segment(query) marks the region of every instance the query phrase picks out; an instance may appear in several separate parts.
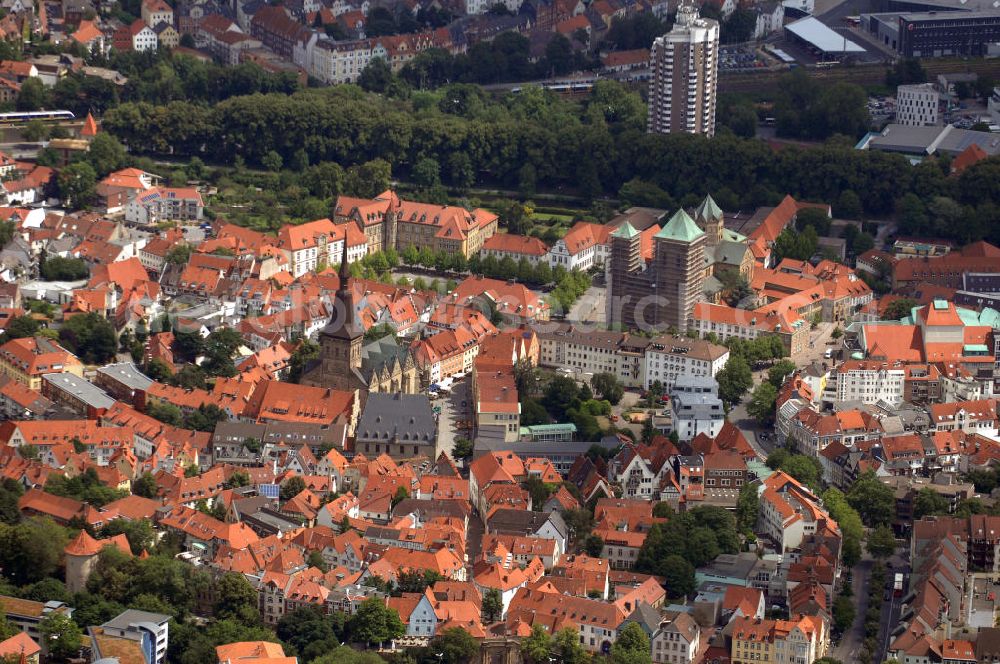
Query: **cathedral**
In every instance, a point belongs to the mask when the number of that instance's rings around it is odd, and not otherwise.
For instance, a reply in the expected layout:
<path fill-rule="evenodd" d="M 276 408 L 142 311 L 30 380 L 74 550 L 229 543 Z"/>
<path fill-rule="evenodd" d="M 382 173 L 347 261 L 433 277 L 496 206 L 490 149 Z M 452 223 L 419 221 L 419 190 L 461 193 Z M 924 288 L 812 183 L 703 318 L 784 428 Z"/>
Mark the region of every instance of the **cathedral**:
<path fill-rule="evenodd" d="M 642 233 L 627 221 L 610 234 L 610 253 L 606 310 L 607 323 L 611 329 L 636 330 L 663 332 L 669 329 L 680 332 L 686 331 L 696 301 L 701 300 L 705 269 L 705 256 L 709 233 L 714 239 L 719 232 L 715 219 L 704 230 L 683 209 L 679 209 L 652 237 L 652 256 L 643 256 Z"/>
<path fill-rule="evenodd" d="M 320 357 L 303 377 L 303 384 L 346 391 L 401 393 L 414 394 L 420 390 L 417 367 L 408 348 L 400 345 L 392 335 L 365 344 L 363 327 L 358 321 L 353 295 L 349 285 L 347 246 L 345 241 L 340 273 L 340 281 L 330 322 L 319 333 Z"/>

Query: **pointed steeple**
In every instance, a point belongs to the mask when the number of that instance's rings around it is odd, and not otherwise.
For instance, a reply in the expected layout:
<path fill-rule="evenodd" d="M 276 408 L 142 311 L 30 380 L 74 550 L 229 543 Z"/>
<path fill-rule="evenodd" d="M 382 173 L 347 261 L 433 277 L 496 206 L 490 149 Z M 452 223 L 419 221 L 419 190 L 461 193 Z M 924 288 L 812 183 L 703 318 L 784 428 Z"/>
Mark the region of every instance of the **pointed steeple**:
<path fill-rule="evenodd" d="M 699 206 L 695 210 L 697 222 L 703 222 L 723 218 L 723 213 L 709 193 Z"/>
<path fill-rule="evenodd" d="M 336 338 L 353 340 L 364 336 L 364 329 L 357 323 L 352 291 L 348 284 L 350 278 L 348 260 L 348 226 L 343 224 L 344 234 L 344 241 L 341 265 L 339 271 L 339 285 L 336 295 L 336 299 L 341 302 L 344 310 L 344 321 L 335 329 L 331 329 L 332 325 L 328 325 L 324 328 L 323 333 Z M 338 315 L 336 309 L 333 315 L 335 320 Z"/>
<path fill-rule="evenodd" d="M 96 122 L 91 113 L 88 112 L 85 122 L 81 130 L 81 137 L 93 137 L 97 135 L 98 129 Z"/>
<path fill-rule="evenodd" d="M 348 235 L 346 223 L 343 227 L 344 229 L 344 238 L 341 264 L 339 270 L 340 284 L 339 289 L 343 289 L 346 287 L 347 279 L 349 278 L 348 259 Z"/>
<path fill-rule="evenodd" d="M 631 239 L 639 235 L 639 232 L 627 221 L 610 234 L 613 237 L 618 237 L 627 239 Z"/>
<path fill-rule="evenodd" d="M 683 209 L 679 209 L 659 232 L 653 237 L 680 241 L 685 242 L 692 242 L 705 234 Z"/>

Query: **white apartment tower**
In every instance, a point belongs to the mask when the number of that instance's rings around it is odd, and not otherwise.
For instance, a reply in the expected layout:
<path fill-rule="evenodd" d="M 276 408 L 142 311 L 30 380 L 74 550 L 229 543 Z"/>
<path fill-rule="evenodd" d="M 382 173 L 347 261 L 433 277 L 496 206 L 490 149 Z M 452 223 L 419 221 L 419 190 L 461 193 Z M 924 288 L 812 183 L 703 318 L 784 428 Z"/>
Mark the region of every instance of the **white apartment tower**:
<path fill-rule="evenodd" d="M 683 0 L 676 13 L 676 21 L 670 32 L 656 39 L 651 50 L 652 83 L 649 92 L 648 130 L 652 133 L 696 133 L 714 136 L 719 44 L 719 25 L 717 21 L 700 17 L 698 8 L 689 0 Z"/>
<path fill-rule="evenodd" d="M 931 84 L 900 85 L 897 89 L 896 123 L 911 126 L 936 126 L 938 122 L 939 97 L 937 92 Z"/>

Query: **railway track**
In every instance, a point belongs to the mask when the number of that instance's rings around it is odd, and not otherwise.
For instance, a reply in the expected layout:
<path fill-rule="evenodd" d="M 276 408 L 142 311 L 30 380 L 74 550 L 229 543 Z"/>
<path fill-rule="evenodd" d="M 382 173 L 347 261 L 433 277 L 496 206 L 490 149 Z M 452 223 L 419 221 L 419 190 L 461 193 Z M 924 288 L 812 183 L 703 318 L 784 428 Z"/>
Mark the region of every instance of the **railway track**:
<path fill-rule="evenodd" d="M 809 68 L 810 78 L 828 83 L 848 82 L 860 85 L 875 85 L 883 83 L 888 64 L 877 63 L 860 65 L 835 67 L 820 69 Z M 776 87 L 779 80 L 787 70 L 728 74 L 720 71 L 719 82 L 719 91 L 730 93 L 769 91 Z M 949 59 L 947 60 L 925 60 L 921 62 L 931 81 L 939 74 L 947 73 L 966 72 L 991 75 L 994 79 L 1000 79 L 1000 62 L 989 60 L 971 60 Z"/>

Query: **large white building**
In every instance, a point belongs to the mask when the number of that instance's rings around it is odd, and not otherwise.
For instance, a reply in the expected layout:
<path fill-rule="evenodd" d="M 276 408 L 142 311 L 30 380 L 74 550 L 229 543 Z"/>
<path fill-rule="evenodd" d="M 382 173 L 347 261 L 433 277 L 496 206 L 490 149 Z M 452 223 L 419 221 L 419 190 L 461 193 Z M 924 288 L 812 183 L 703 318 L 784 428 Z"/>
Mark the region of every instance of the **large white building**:
<path fill-rule="evenodd" d="M 382 44 L 372 39 L 338 42 L 331 40 L 318 40 L 312 51 L 310 73 L 319 80 L 330 85 L 356 82 L 361 73 L 374 58 L 381 58 L 387 62 L 389 61 L 388 53 Z"/>
<path fill-rule="evenodd" d="M 901 85 L 897 87 L 896 110 L 896 123 L 908 126 L 936 126 L 939 122 L 939 94 L 931 83 L 923 84 Z"/>
<path fill-rule="evenodd" d="M 711 438 L 717 437 L 725 422 L 725 411 L 722 400 L 718 396 L 718 383 L 711 377 L 691 377 L 678 378 L 670 392 L 671 431 L 676 432 L 680 441 L 690 441 L 702 432 Z"/>
<path fill-rule="evenodd" d="M 659 381 L 666 390 L 670 390 L 679 378 L 688 377 L 714 377 L 725 365 L 729 358 L 729 350 L 725 347 L 702 340 L 676 336 L 665 335 L 654 339 L 646 348 L 645 357 L 645 373 L 644 388 L 648 389 L 654 382 Z"/>
<path fill-rule="evenodd" d="M 713 377 L 721 370 L 729 356 L 729 350 L 723 346 L 702 340 L 679 336 L 665 335 L 652 339 L 619 332 L 600 330 L 582 330 L 565 324 L 553 329 L 540 332 L 539 337 L 541 366 L 559 370 L 580 380 L 589 381 L 596 373 L 612 373 L 627 387 L 647 389 L 658 380 L 667 391 L 679 379 Z"/>
<path fill-rule="evenodd" d="M 698 8 L 689 0 L 684 0 L 677 11 L 676 21 L 671 31 L 655 40 L 651 52 L 652 79 L 649 90 L 648 130 L 652 133 L 694 133 L 714 136 L 719 46 L 719 23 L 715 20 L 700 17 Z"/>
<path fill-rule="evenodd" d="M 903 365 L 874 361 L 851 360 L 843 363 L 836 369 L 836 397 L 838 401 L 856 400 L 871 404 L 881 401 L 896 404 L 903 400 L 906 369 Z"/>

